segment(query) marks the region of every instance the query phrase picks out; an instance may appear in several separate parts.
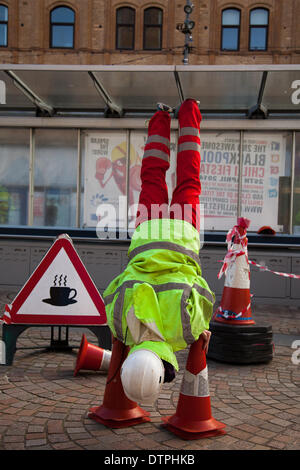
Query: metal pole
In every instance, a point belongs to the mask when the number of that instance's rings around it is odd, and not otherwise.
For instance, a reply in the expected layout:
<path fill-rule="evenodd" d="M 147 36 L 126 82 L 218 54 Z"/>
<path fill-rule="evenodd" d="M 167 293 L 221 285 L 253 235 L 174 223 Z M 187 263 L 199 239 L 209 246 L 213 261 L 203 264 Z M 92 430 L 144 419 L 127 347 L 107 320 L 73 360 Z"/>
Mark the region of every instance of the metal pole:
<path fill-rule="evenodd" d="M 129 226 L 128 228 L 129 212 L 130 200 L 129 196 L 130 192 L 130 157 L 131 137 L 131 130 L 127 129 L 126 133 L 127 133 L 127 161 L 126 182 L 126 215 L 125 230 L 124 238 L 127 238 L 128 232 Z"/>
<path fill-rule="evenodd" d="M 240 132 L 240 142 L 239 161 L 239 168 L 238 187 L 238 192 L 237 211 L 237 217 L 241 217 L 241 213 L 242 209 L 241 204 L 242 185 L 242 181 L 243 161 L 243 147 L 244 133 L 242 129 Z"/>
<path fill-rule="evenodd" d="M 294 199 L 294 178 L 295 160 L 296 148 L 295 150 L 296 142 L 296 136 L 295 131 L 293 131 L 292 138 L 292 151 L 291 172 L 291 178 L 290 199 L 290 207 L 289 228 L 289 233 L 292 234 L 293 232 L 293 219 Z"/>
<path fill-rule="evenodd" d="M 28 225 L 31 226 L 33 225 L 33 216 L 34 194 L 34 173 L 35 151 L 35 130 L 34 128 L 30 128 L 30 150 L 29 171 L 29 188 L 28 209 Z"/>
<path fill-rule="evenodd" d="M 81 131 L 79 128 L 77 131 L 77 182 L 76 213 L 76 227 L 80 228 L 81 201 L 81 188 L 82 166 L 82 159 L 81 138 Z"/>
<path fill-rule="evenodd" d="M 191 36 L 190 32 L 186 32 L 185 35 L 185 40 L 184 53 L 183 64 L 187 65 L 189 61 L 188 54 L 189 56 L 189 43 L 191 40 Z M 189 21 L 190 13 L 186 13 L 186 17 L 185 22 L 186 26 L 188 25 Z M 191 0 L 187 0 L 187 6 L 192 6 Z"/>

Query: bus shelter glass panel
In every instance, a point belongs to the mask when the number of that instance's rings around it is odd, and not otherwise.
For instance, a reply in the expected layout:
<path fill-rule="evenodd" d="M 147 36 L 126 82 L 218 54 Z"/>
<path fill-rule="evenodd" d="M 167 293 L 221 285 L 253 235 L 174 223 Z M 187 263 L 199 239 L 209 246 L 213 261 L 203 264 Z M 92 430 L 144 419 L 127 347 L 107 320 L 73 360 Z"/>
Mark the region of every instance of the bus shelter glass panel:
<path fill-rule="evenodd" d="M 238 198 L 239 164 L 240 132 L 205 132 L 201 131 L 201 158 L 200 177 L 202 192 L 200 198 L 200 202 L 202 205 L 202 213 L 204 216 L 204 230 L 224 230 L 228 231 L 237 222 Z"/>
<path fill-rule="evenodd" d="M 288 132 L 264 133 L 266 132 L 245 132 L 243 142 L 243 157 L 242 176 L 241 199 L 241 215 L 249 219 L 250 221 L 249 231 L 256 231 L 265 226 L 269 226 L 277 232 L 289 232 L 290 207 L 291 165 L 292 143 L 292 134 Z"/>
<path fill-rule="evenodd" d="M 93 131 L 84 131 L 83 138 L 83 146 L 82 150 L 83 158 L 84 180 L 83 211 L 83 226 L 88 228 L 93 227 L 97 228 L 97 234 L 100 238 L 108 236 L 115 238 L 118 230 L 127 235 L 127 204 L 126 200 L 127 190 L 127 169 L 128 153 L 127 134 L 123 131 L 109 131 L 105 130 Z"/>
<path fill-rule="evenodd" d="M 0 225 L 27 225 L 28 221 L 28 204 L 29 182 L 29 163 L 30 141 L 30 131 L 26 129 L 14 129 L 2 128 L 0 131 Z"/>
<path fill-rule="evenodd" d="M 128 208 L 128 222 L 129 234 L 133 233 L 135 227 L 137 207 L 141 188 L 141 183 L 140 174 L 144 150 L 147 140 L 147 130 L 143 131 L 132 131 L 130 134 L 130 160 L 129 177 L 128 200 L 129 205 Z M 169 203 L 171 202 L 172 194 L 176 184 L 176 166 L 177 144 L 177 131 L 171 131 L 170 148 L 170 166 L 166 174 L 166 181 L 168 189 L 169 199 Z"/>
<path fill-rule="evenodd" d="M 35 226 L 53 226 L 72 227 L 76 226 L 77 162 L 77 131 L 72 129 L 37 129 L 35 135 L 34 199 L 33 210 L 33 220 Z"/>
<path fill-rule="evenodd" d="M 294 183 L 293 212 L 293 233 L 300 234 L 300 132 L 295 132 L 295 160 L 294 179 Z"/>

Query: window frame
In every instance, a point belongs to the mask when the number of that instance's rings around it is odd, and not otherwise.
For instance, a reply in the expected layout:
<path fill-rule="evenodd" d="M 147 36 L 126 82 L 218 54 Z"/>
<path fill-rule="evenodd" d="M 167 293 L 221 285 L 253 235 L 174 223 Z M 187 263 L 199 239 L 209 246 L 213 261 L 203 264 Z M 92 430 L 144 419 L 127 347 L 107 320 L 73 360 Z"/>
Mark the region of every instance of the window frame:
<path fill-rule="evenodd" d="M 264 7 L 255 7 L 250 10 L 249 15 L 249 31 L 248 46 L 248 50 L 251 52 L 266 52 L 268 49 L 269 29 L 270 12 L 268 8 Z M 265 28 L 266 30 L 266 44 L 264 49 L 260 48 L 259 49 L 255 48 L 251 48 L 251 32 L 253 28 L 261 28 L 259 29 Z M 267 12 L 268 16 L 266 25 L 251 25 L 251 14 L 257 10 L 263 10 Z"/>
<path fill-rule="evenodd" d="M 240 50 L 240 40 L 241 20 L 242 15 L 240 9 L 235 7 L 227 7 L 221 11 L 221 45 L 220 47 L 221 51 L 228 52 L 236 52 Z M 228 29 L 230 28 L 234 28 L 238 30 L 237 47 L 236 49 L 228 49 L 223 47 L 223 31 L 224 29 Z M 228 10 L 234 10 L 238 12 L 239 14 L 239 24 L 237 25 L 223 25 L 223 13 Z"/>
<path fill-rule="evenodd" d="M 116 22 L 115 23 L 116 32 L 115 41 L 115 49 L 121 51 L 134 51 L 135 49 L 135 37 L 136 17 L 136 9 L 132 7 L 127 6 L 123 6 L 116 9 L 115 18 Z M 133 35 L 132 40 L 132 47 L 129 48 L 125 47 L 118 47 L 118 38 L 119 28 L 120 26 L 125 27 L 132 28 Z M 128 23 L 121 23 L 123 24 L 118 23 L 118 12 L 123 9 L 127 9 L 133 11 L 134 15 L 133 23 L 132 24 Z"/>
<path fill-rule="evenodd" d="M 7 13 L 7 19 L 6 21 L 0 20 L 0 25 L 2 25 L 2 24 L 6 26 L 6 44 L 2 45 L 1 43 L 0 46 L 2 48 L 7 48 L 8 46 L 8 19 L 9 9 L 7 5 L 0 3 L 0 7 L 4 7 L 6 9 Z"/>
<path fill-rule="evenodd" d="M 50 10 L 50 45 L 49 43 L 50 49 L 74 49 L 75 47 L 75 31 L 76 13 L 74 9 L 68 6 L 64 5 L 59 5 Z M 72 26 L 73 28 L 72 42 L 72 46 L 54 46 L 52 42 L 53 40 L 53 26 Z M 60 8 L 66 8 L 73 12 L 74 16 L 74 20 L 72 23 L 68 22 L 53 22 L 51 17 L 53 12 Z"/>
<path fill-rule="evenodd" d="M 155 7 L 148 7 L 144 9 L 143 22 L 143 50 L 148 51 L 160 51 L 162 50 L 163 32 L 163 9 L 158 7 L 153 6 Z M 156 28 L 160 30 L 160 43 L 159 48 L 147 48 L 145 47 L 146 37 L 146 28 L 149 28 L 147 27 Z M 146 13 L 150 10 L 154 10 L 154 9 L 159 11 L 160 12 L 162 16 L 161 23 L 159 24 L 154 24 L 150 23 L 146 25 L 145 20 Z"/>

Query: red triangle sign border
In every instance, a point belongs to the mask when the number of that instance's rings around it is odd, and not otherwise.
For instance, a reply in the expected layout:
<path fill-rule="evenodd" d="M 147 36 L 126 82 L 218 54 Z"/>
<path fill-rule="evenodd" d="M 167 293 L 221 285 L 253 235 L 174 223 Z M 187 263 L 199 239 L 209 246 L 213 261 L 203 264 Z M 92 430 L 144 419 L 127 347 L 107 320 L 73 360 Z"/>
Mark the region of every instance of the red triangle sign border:
<path fill-rule="evenodd" d="M 66 325 L 106 325 L 107 321 L 104 302 L 101 296 L 74 247 L 71 239 L 66 233 L 58 237 L 48 251 L 15 298 L 9 306 L 10 308 L 11 324 L 33 324 Z M 63 248 L 69 259 L 73 265 L 97 310 L 100 316 L 94 315 L 89 315 L 85 314 L 79 315 L 61 314 L 63 315 L 39 314 L 18 314 L 19 310 L 32 291 L 58 254 Z"/>

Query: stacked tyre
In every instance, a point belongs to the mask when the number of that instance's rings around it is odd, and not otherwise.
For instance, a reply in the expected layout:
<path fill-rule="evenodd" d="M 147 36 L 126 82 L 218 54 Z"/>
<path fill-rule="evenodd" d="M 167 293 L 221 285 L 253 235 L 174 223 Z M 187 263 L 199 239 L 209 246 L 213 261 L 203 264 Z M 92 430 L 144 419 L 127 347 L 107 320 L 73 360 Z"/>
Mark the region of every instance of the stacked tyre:
<path fill-rule="evenodd" d="M 246 364 L 265 363 L 272 360 L 274 353 L 274 348 L 272 326 L 247 325 L 243 326 L 213 322 L 210 325 L 211 337 L 207 357 L 217 361 L 235 364 Z"/>

